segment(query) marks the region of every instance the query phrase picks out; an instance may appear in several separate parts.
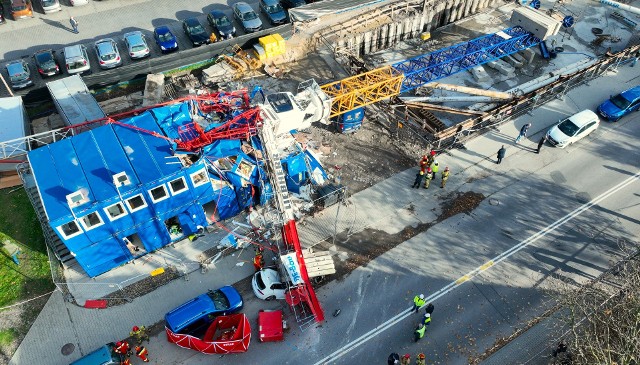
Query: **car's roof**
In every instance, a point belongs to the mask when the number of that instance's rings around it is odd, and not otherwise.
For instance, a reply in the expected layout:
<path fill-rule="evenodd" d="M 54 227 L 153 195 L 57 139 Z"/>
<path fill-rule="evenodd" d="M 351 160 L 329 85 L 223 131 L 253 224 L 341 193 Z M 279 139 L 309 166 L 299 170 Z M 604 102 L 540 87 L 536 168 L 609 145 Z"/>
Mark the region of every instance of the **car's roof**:
<path fill-rule="evenodd" d="M 632 101 L 640 97 L 640 86 L 636 86 L 636 87 L 631 88 L 621 93 L 627 99 Z"/>
<path fill-rule="evenodd" d="M 262 1 L 266 4 L 265 5 L 271 6 L 269 5 L 274 5 L 279 4 L 279 1 L 277 0 L 264 0 Z"/>
<path fill-rule="evenodd" d="M 133 39 L 140 39 L 144 36 L 142 32 L 140 31 L 132 31 L 134 32 L 129 32 L 124 34 L 124 38 Z"/>
<path fill-rule="evenodd" d="M 592 111 L 587 109 L 573 115 L 568 118 L 569 119 L 573 122 L 576 126 L 581 127 L 585 125 L 591 121 L 595 119 L 599 119 L 597 115 Z"/>
<path fill-rule="evenodd" d="M 115 345 L 114 343 L 108 343 L 82 358 L 75 361 L 70 364 L 73 365 L 83 365 L 98 364 L 102 364 L 112 359 L 112 350 Z"/>
<path fill-rule="evenodd" d="M 171 32 L 168 26 L 160 26 L 155 28 L 155 31 L 160 34 L 169 33 Z"/>
<path fill-rule="evenodd" d="M 52 49 L 41 49 L 43 50 L 36 51 L 34 54 L 48 53 L 52 53 L 53 52 Z"/>
<path fill-rule="evenodd" d="M 23 68 L 24 62 L 23 60 L 17 60 L 15 61 L 14 61 L 7 63 L 6 67 L 9 72 L 10 73 L 14 72 L 18 72 L 20 73 L 24 72 Z"/>
<path fill-rule="evenodd" d="M 223 12 L 218 10 L 214 10 L 210 12 L 211 16 L 217 19 L 218 18 L 226 17 L 226 14 Z"/>
<path fill-rule="evenodd" d="M 189 26 L 193 26 L 200 25 L 200 23 L 198 19 L 194 17 L 195 18 L 189 18 L 184 20 L 184 24 L 185 23 Z"/>
<path fill-rule="evenodd" d="M 253 11 L 253 10 L 250 5 L 244 2 L 239 2 L 235 4 L 234 3 L 234 7 L 243 12 Z"/>
<path fill-rule="evenodd" d="M 263 282 L 268 282 L 270 283 L 275 282 L 279 282 L 279 275 L 277 271 L 272 269 L 268 268 L 264 269 L 259 272 L 262 278 Z"/>

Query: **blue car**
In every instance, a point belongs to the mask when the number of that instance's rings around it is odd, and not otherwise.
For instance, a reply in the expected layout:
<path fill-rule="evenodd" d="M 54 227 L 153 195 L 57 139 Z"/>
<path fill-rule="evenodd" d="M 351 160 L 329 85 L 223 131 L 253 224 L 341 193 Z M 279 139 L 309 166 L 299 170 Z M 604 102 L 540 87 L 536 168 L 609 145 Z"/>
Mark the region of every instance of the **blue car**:
<path fill-rule="evenodd" d="M 640 86 L 636 86 L 612 97 L 602 103 L 598 108 L 598 113 L 607 120 L 616 121 L 625 115 L 640 108 Z"/>
<path fill-rule="evenodd" d="M 85 356 L 71 363 L 71 365 L 117 365 L 121 364 L 121 360 L 119 355 L 114 352 L 115 344 L 113 343 L 108 343 L 100 348 Z"/>
<path fill-rule="evenodd" d="M 199 338 L 204 334 L 209 326 L 217 316 L 230 314 L 238 312 L 243 308 L 243 299 L 236 289 L 231 286 L 225 286 L 215 290 L 211 290 L 177 307 L 169 312 L 165 316 L 165 321 L 166 327 L 174 333 L 192 335 Z"/>
<path fill-rule="evenodd" d="M 272 25 L 279 25 L 287 23 L 287 15 L 284 9 L 278 0 L 259 0 L 260 7 L 263 12 L 267 17 Z"/>
<path fill-rule="evenodd" d="M 166 53 L 178 50 L 178 44 L 176 38 L 171 31 L 168 26 L 161 26 L 154 29 L 154 38 L 157 44 L 161 48 L 162 53 Z"/>

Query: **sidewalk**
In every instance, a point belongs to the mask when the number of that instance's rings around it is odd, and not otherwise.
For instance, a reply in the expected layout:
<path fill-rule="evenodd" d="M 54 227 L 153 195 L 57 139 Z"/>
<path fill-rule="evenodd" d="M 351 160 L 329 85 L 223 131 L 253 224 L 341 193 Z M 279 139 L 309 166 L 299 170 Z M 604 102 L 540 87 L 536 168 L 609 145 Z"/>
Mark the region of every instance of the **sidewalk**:
<path fill-rule="evenodd" d="M 472 176 L 500 173 L 519 174 L 537 170 L 554 160 L 558 150 L 546 145 L 539 156 L 532 152 L 542 134 L 561 117 L 588 108 L 593 110 L 606 96 L 631 86 L 640 73 L 640 68 L 622 67 L 617 73 L 597 80 L 598 92 L 585 92 L 590 86 L 583 86 L 569 92 L 564 99 L 551 102 L 528 115 L 503 125 L 466 143 L 466 149 L 450 151 L 438 157 L 441 166 L 449 166 L 452 172 L 446 189 L 439 189 L 436 181 L 429 190 L 410 188 L 416 169 L 407 170 L 352 196 L 348 207 L 332 206 L 314 217 L 308 217 L 299 228 L 300 239 L 310 246 L 333 235 L 335 216 L 339 214 L 338 233 L 348 228 L 353 233 L 370 226 L 394 233 L 411 224 L 433 222 L 438 214 L 432 210 L 439 204 L 437 200 L 455 191 L 472 191 L 490 196 L 496 189 L 488 184 L 476 184 L 468 179 Z M 9 364 L 64 364 L 76 359 L 107 342 L 127 337 L 132 324 L 149 325 L 159 322 L 168 310 L 209 289 L 238 282 L 254 273 L 251 265 L 237 266 L 237 253 L 222 260 L 206 274 L 192 275 L 190 281 L 176 280 L 125 305 L 103 310 L 84 309 L 64 302 L 60 292 L 54 293 L 11 360 Z M 173 363 L 188 356 L 198 355 L 168 344 L 162 332 L 153 338 L 148 347 L 154 359 L 163 359 L 162 363 Z M 529 136 L 519 146 L 512 143 L 521 126 L 528 121 L 533 123 Z M 256 312 L 249 309 L 256 306 L 257 299 L 245 295 L 245 310 L 254 324 Z M 517 350 L 507 352 L 506 346 L 502 364 L 517 364 L 520 358 Z M 508 149 L 502 165 L 495 165 L 495 154 L 502 144 Z M 69 356 L 62 355 L 60 349 L 67 343 L 73 344 L 76 350 Z M 414 205 L 416 211 L 425 212 L 418 217 L 406 214 L 406 206 Z M 607 133 L 610 128 L 604 121 L 600 128 Z M 267 302 L 259 302 L 260 307 L 265 307 Z"/>

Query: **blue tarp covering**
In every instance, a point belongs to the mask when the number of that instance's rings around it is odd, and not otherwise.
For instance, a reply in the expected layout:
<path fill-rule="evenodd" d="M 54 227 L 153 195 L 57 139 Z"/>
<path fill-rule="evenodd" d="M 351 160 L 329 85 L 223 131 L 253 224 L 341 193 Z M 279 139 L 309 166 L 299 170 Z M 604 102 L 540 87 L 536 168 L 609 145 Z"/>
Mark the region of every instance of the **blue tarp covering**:
<path fill-rule="evenodd" d="M 240 207 L 236 198 L 236 193 L 232 187 L 227 186 L 222 189 L 217 190 L 214 194 L 218 216 L 220 220 L 224 220 L 232 217 L 236 215 L 242 211 Z"/>
<path fill-rule="evenodd" d="M 306 182 L 308 177 L 307 170 L 307 166 L 305 160 L 305 154 L 301 153 L 289 156 L 281 161 L 284 167 L 285 166 L 287 174 L 286 178 L 287 186 L 288 190 L 294 193 L 300 193 L 300 187 Z"/>
<path fill-rule="evenodd" d="M 204 155 L 208 157 L 212 160 L 216 160 L 220 158 L 238 155 L 238 154 L 242 153 L 241 146 L 241 141 L 237 140 L 219 140 L 204 148 Z"/>
<path fill-rule="evenodd" d="M 150 111 L 156 119 L 158 124 L 168 137 L 174 139 L 179 139 L 180 135 L 178 131 L 180 127 L 193 123 L 190 115 L 188 102 L 184 102 L 177 104 L 155 108 Z"/>

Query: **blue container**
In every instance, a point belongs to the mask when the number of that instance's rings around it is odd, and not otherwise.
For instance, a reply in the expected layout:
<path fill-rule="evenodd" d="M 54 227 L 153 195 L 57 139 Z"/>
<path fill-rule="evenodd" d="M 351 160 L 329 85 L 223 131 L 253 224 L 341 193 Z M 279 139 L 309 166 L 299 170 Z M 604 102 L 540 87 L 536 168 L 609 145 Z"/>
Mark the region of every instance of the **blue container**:
<path fill-rule="evenodd" d="M 361 126 L 364 118 L 365 112 L 365 107 L 359 107 L 361 108 L 354 109 L 340 115 L 336 119 L 338 130 L 342 133 L 356 132 Z"/>

